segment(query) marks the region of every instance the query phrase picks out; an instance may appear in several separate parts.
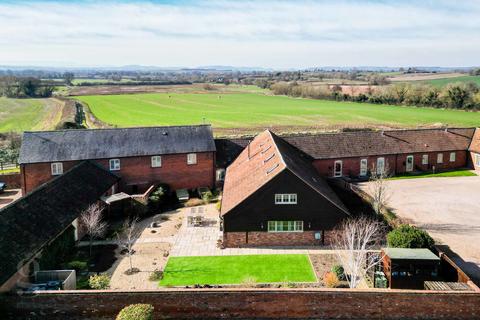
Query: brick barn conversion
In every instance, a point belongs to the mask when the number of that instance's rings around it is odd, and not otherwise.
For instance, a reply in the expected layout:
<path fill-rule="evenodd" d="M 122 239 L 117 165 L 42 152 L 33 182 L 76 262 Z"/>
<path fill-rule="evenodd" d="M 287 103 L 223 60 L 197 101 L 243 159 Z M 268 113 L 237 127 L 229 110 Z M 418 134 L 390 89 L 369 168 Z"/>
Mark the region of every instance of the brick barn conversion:
<path fill-rule="evenodd" d="M 310 161 L 286 142 L 269 131 L 265 131 L 256 137 L 227 169 L 221 211 L 224 226 L 223 239 L 224 245 L 228 247 L 236 246 L 295 245 L 320 245 L 328 243 L 328 237 L 327 230 L 331 230 L 342 220 L 349 215 L 347 209 L 332 190 L 314 168 Z"/>
<path fill-rule="evenodd" d="M 42 250 L 65 232 L 68 228 L 73 228 L 75 239 L 79 239 L 78 218 L 82 211 L 95 202 L 120 180 L 116 175 L 92 162 L 82 161 L 63 174 L 58 176 L 34 190 L 30 193 L 0 210 L 0 278 L 0 292 L 12 290 L 18 282 L 28 282 L 29 271 L 34 269 L 32 262 L 41 254 Z"/>
<path fill-rule="evenodd" d="M 221 214 L 224 230 L 224 241 L 226 246 L 301 245 L 328 244 L 329 233 L 349 212 L 326 183 L 325 178 L 367 178 L 373 168 L 381 171 L 388 167 L 393 174 L 417 171 L 434 171 L 471 167 L 480 168 L 480 129 L 465 128 L 370 131 L 298 135 L 280 137 L 267 130 L 255 138 L 233 139 L 214 139 L 210 125 L 187 126 L 81 130 L 67 130 L 40 132 L 24 132 L 20 156 L 22 193 L 29 194 L 87 159 L 118 177 L 117 181 L 99 195 L 123 192 L 131 194 L 141 192 L 156 184 L 167 183 L 174 189 L 194 189 L 200 187 L 224 186 Z"/>
<path fill-rule="evenodd" d="M 24 194 L 67 170 L 83 160 L 92 160 L 121 177 L 118 189 L 112 192 L 123 191 L 129 193 L 136 193 L 144 191 L 154 184 L 167 183 L 174 189 L 192 189 L 198 187 L 213 187 L 215 178 L 215 145 L 210 125 L 190 126 L 151 127 L 139 128 L 70 130 L 33 132 L 24 132 L 19 160 L 21 172 L 21 180 L 22 190 Z"/>

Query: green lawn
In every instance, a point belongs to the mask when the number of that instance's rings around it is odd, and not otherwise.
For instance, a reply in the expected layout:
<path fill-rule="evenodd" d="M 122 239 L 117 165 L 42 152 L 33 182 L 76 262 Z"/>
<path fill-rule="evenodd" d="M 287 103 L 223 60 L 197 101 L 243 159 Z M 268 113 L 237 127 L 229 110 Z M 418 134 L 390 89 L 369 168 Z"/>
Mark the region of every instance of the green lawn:
<path fill-rule="evenodd" d="M 0 170 L 0 174 L 5 174 L 18 173 L 20 172 L 20 168 L 19 167 L 17 168 L 13 168 Z"/>
<path fill-rule="evenodd" d="M 476 85 L 480 85 L 480 76 L 470 76 L 466 75 L 466 76 L 455 77 L 439 79 L 428 80 L 422 81 L 418 81 L 420 82 L 438 87 L 442 87 L 450 83 L 463 82 L 472 82 L 478 84 Z"/>
<path fill-rule="evenodd" d="M 12 99 L 0 97 L 0 132 L 6 132 L 10 131 L 21 132 L 27 130 L 41 130 L 52 129 L 61 116 L 61 107 L 58 102 L 52 99 Z"/>
<path fill-rule="evenodd" d="M 237 284 L 241 283 L 248 278 L 253 278 L 259 283 L 292 282 L 315 282 L 316 278 L 312 269 L 308 256 L 300 254 L 288 254 L 284 255 L 258 255 L 224 256 L 186 257 L 170 257 L 164 272 L 164 276 L 160 283 L 161 286 L 179 286 L 199 284 Z"/>
<path fill-rule="evenodd" d="M 451 171 L 436 173 L 418 173 L 406 174 L 398 175 L 388 179 L 391 180 L 410 179 L 421 178 L 442 177 L 452 177 L 473 176 L 478 176 L 475 173 L 467 169 L 462 169 L 464 170 L 459 170 Z"/>
<path fill-rule="evenodd" d="M 217 128 L 239 128 L 275 126 L 301 127 L 310 126 L 367 126 L 389 125 L 403 127 L 414 127 L 419 125 L 446 124 L 453 126 L 477 126 L 480 122 L 480 112 L 468 112 L 457 110 L 445 110 L 437 109 L 380 105 L 294 98 L 251 93 L 238 93 L 227 94 L 215 93 L 201 94 L 156 93 L 152 94 L 112 95 L 80 96 L 76 98 L 87 103 L 95 116 L 102 121 L 111 125 L 124 126 L 183 125 L 191 124 L 210 123 Z"/>

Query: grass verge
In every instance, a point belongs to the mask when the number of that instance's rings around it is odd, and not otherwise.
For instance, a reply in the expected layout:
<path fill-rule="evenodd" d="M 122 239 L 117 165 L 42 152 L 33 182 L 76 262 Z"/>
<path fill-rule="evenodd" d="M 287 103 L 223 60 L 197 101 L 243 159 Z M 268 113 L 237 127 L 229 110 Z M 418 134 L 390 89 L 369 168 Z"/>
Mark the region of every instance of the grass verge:
<path fill-rule="evenodd" d="M 393 180 L 412 179 L 421 178 L 442 177 L 456 177 L 473 176 L 477 176 L 477 174 L 468 169 L 463 169 L 461 170 L 457 170 L 444 172 L 434 173 L 430 173 L 426 172 L 418 173 L 403 174 L 387 179 L 389 180 Z"/>
<path fill-rule="evenodd" d="M 284 255 L 257 255 L 217 256 L 173 257 L 170 258 L 164 271 L 163 279 L 159 282 L 160 286 L 180 286 L 200 284 L 203 285 L 208 284 L 212 285 L 217 284 L 239 284 L 247 281 L 251 282 L 253 280 L 258 283 L 302 282 L 315 282 L 316 278 L 312 269 L 311 264 L 307 255 L 299 254 L 286 254 Z"/>
<path fill-rule="evenodd" d="M 20 172 L 20 168 L 19 167 L 17 168 L 13 168 L 0 170 L 0 175 L 5 174 L 19 173 Z M 1 176 L 0 178 L 1 180 Z"/>

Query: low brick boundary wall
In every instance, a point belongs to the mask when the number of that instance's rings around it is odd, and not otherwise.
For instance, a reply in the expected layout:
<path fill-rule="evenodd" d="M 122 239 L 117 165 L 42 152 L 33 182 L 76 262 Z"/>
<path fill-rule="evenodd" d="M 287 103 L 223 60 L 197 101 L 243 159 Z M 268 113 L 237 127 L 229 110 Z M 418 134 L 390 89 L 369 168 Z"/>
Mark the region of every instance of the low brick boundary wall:
<path fill-rule="evenodd" d="M 21 186 L 21 178 L 20 173 L 11 173 L 7 174 L 1 174 L 0 177 L 0 181 L 6 183 L 8 188 L 20 188 Z"/>
<path fill-rule="evenodd" d="M 480 319 L 480 292 L 445 292 L 397 290 L 305 289 L 181 289 L 167 289 L 154 291 L 66 291 L 46 292 L 29 295 L 15 296 L 1 296 L 0 301 L 0 313 L 2 319 L 47 319 L 51 320 L 62 319 L 114 319 L 116 315 L 124 306 L 135 303 L 149 303 L 155 307 L 155 319 L 220 319 L 250 319 L 254 317 L 268 319 L 288 318 L 293 319 L 446 319 Z"/>

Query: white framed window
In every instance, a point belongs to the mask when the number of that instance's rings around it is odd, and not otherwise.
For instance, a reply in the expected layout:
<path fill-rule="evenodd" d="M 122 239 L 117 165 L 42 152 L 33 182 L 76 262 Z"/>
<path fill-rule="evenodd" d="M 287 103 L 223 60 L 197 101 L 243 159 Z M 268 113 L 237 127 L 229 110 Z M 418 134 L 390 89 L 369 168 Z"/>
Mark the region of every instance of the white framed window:
<path fill-rule="evenodd" d="M 336 160 L 334 163 L 334 177 L 341 177 L 343 174 L 343 164 L 342 160 Z"/>
<path fill-rule="evenodd" d="M 63 163 L 59 162 L 54 162 L 56 163 L 51 163 L 51 174 L 54 175 L 59 175 L 63 174 Z"/>
<path fill-rule="evenodd" d="M 480 166 L 480 154 L 475 154 L 475 162 L 476 166 Z"/>
<path fill-rule="evenodd" d="M 275 204 L 297 204 L 297 194 L 275 194 Z"/>
<path fill-rule="evenodd" d="M 268 221 L 268 232 L 303 232 L 303 221 Z"/>
<path fill-rule="evenodd" d="M 109 162 L 109 167 L 110 171 L 116 171 L 120 170 L 120 159 L 110 159 Z"/>
<path fill-rule="evenodd" d="M 225 169 L 217 169 L 216 172 L 216 181 L 224 181 L 225 177 Z"/>
<path fill-rule="evenodd" d="M 360 160 L 360 176 L 366 176 L 368 172 L 368 160 L 365 158 Z"/>
<path fill-rule="evenodd" d="M 187 155 L 187 164 L 190 165 L 197 164 L 197 157 L 196 153 L 190 153 L 188 154 Z"/>
<path fill-rule="evenodd" d="M 438 153 L 437 156 L 437 162 L 438 164 L 443 163 L 443 153 Z"/>
<path fill-rule="evenodd" d="M 379 176 L 380 175 L 384 174 L 385 168 L 385 158 L 381 157 L 379 158 L 377 158 L 377 161 L 376 172 Z"/>
<path fill-rule="evenodd" d="M 422 165 L 428 165 L 429 162 L 429 158 L 428 154 L 423 154 L 422 157 Z"/>
<path fill-rule="evenodd" d="M 451 152 L 450 154 L 449 161 L 451 162 L 455 162 L 456 160 L 456 152 Z"/>
<path fill-rule="evenodd" d="M 162 165 L 162 160 L 161 156 L 157 155 L 158 156 L 152 156 L 151 159 L 151 167 L 155 168 L 156 167 L 161 167 Z"/>

